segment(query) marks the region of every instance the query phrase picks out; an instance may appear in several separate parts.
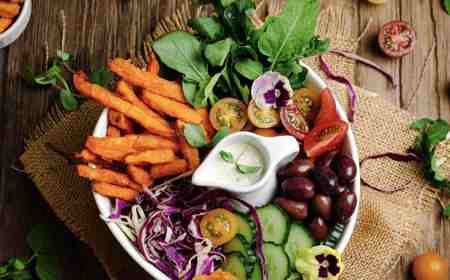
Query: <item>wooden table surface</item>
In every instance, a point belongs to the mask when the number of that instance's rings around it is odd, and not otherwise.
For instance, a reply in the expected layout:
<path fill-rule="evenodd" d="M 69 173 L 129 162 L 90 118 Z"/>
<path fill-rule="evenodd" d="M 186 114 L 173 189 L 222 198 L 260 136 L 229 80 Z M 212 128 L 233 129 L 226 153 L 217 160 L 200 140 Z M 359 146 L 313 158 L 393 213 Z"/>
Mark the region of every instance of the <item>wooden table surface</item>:
<path fill-rule="evenodd" d="M 50 51 L 57 49 L 59 42 L 59 11 L 64 8 L 68 22 L 68 41 L 71 49 L 77 57 L 77 65 L 102 64 L 113 55 L 127 55 L 126 49 L 137 49 L 145 33 L 151 30 L 151 23 L 159 17 L 155 12 L 160 4 L 161 16 L 172 13 L 174 6 L 171 1 L 145 0 L 109 0 L 61 1 L 42 0 L 34 2 L 33 18 L 28 29 L 16 44 L 0 51 L 0 263 L 12 256 L 27 256 L 30 252 L 25 242 L 26 236 L 33 224 L 48 221 L 57 221 L 28 178 L 10 168 L 23 150 L 23 138 L 46 114 L 55 99 L 51 92 L 26 88 L 18 77 L 21 67 L 29 63 L 42 67 L 44 56 L 43 42 L 47 39 Z M 367 35 L 362 39 L 359 54 L 381 64 L 400 80 L 400 87 L 394 91 L 383 76 L 362 65 L 358 65 L 356 71 L 356 84 L 380 94 L 393 103 L 419 116 L 439 117 L 450 121 L 450 97 L 449 93 L 450 71 L 450 17 L 443 11 L 440 0 L 387 0 L 388 4 L 376 6 L 367 4 L 365 0 L 322 0 L 322 5 L 344 5 L 350 22 L 349 30 L 356 35 L 364 29 L 368 21 L 372 19 Z M 402 59 L 392 60 L 382 56 L 375 43 L 376 34 L 382 23 L 395 19 L 408 20 L 417 30 L 418 42 L 414 52 Z M 435 214 L 423 223 L 427 230 L 426 239 L 417 247 L 405 253 L 397 267 L 389 275 L 388 279 L 409 279 L 407 271 L 411 258 L 424 250 L 435 249 L 442 255 L 450 259 L 450 222 L 440 219 L 437 206 Z M 65 268 L 65 279 L 83 279 L 84 272 L 89 272 L 89 279 L 106 279 L 98 264 L 85 246 L 72 238 L 69 264 Z M 92 35 L 90 30 L 79 30 L 81 20 L 84 27 L 98 25 L 102 31 Z M 118 18 L 118 24 L 111 25 L 106 14 Z M 431 48 L 431 55 L 425 71 L 422 66 Z M 113 46 L 101 44 L 107 40 L 113 41 Z M 418 80 L 424 71 L 422 83 L 418 86 Z M 406 106 L 411 98 L 410 107 Z M 50 24 L 43 24 L 47 19 Z"/>

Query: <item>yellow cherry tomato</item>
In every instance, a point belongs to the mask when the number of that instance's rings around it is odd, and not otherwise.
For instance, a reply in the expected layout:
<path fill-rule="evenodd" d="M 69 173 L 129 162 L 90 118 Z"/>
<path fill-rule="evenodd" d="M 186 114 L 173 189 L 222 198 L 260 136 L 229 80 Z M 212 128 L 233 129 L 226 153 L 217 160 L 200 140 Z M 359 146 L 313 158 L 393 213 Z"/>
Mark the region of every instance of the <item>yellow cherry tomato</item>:
<path fill-rule="evenodd" d="M 228 128 L 231 132 L 235 132 L 239 131 L 247 124 L 248 118 L 246 113 L 247 109 L 246 105 L 241 101 L 237 99 L 233 98 L 223 98 L 213 106 L 210 112 L 210 121 L 212 125 L 216 130 L 220 130 L 222 128 Z"/>
<path fill-rule="evenodd" d="M 280 116 L 277 110 L 270 108 L 272 109 L 261 109 L 257 107 L 255 102 L 256 101 L 252 100 L 249 105 L 248 110 L 248 116 L 250 121 L 255 127 L 260 128 L 271 128 L 276 126 L 280 124 Z"/>
<path fill-rule="evenodd" d="M 449 271 L 449 265 L 447 260 L 435 254 L 429 252 L 420 256 L 418 256 L 414 259 L 413 266 L 412 271 L 413 269 L 413 274 L 416 280 L 448 280 L 449 274 L 448 269 Z"/>
<path fill-rule="evenodd" d="M 238 228 L 238 222 L 236 216 L 231 212 L 227 210 L 222 208 L 218 208 L 210 211 L 201 219 L 200 224 L 200 230 L 204 238 L 208 239 L 212 242 L 215 247 L 220 246 L 232 240 L 236 236 Z"/>

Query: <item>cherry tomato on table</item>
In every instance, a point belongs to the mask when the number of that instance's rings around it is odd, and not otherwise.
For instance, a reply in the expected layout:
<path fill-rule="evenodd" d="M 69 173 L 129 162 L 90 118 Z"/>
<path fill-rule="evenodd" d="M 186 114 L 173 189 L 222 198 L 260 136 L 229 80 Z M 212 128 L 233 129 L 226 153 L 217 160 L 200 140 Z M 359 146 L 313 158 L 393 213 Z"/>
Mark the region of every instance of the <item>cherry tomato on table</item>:
<path fill-rule="evenodd" d="M 218 208 L 210 211 L 201 219 L 200 224 L 200 230 L 204 238 L 208 239 L 212 242 L 214 246 L 220 246 L 232 240 L 236 236 L 238 228 L 238 222 L 236 216 L 231 212 L 227 210 L 222 208 Z"/>
<path fill-rule="evenodd" d="M 382 50 L 387 56 L 396 58 L 401 57 L 411 52 L 415 45 L 417 39 L 416 32 L 408 23 L 404 21 L 397 20 L 386 23 L 381 29 L 378 36 L 378 41 L 379 45 Z"/>
<path fill-rule="evenodd" d="M 429 252 L 423 255 L 419 256 L 414 259 L 412 270 L 414 276 L 416 280 L 448 280 L 448 275 L 449 277 L 448 271 L 449 267 L 448 260 L 444 259 L 444 258 Z"/>
<path fill-rule="evenodd" d="M 236 132 L 241 130 L 246 124 L 248 120 L 247 113 L 247 108 L 245 104 L 241 101 L 237 99 L 233 98 L 223 98 L 213 106 L 210 112 L 210 121 L 215 130 L 219 130 L 224 127 L 228 128 L 232 132 Z"/>

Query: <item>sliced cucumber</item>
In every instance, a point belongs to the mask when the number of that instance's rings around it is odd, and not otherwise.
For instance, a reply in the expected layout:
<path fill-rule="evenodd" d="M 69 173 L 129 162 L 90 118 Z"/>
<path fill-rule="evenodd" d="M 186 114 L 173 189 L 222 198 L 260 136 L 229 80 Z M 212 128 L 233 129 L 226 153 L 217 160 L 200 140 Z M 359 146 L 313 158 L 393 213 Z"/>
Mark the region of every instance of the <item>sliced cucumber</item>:
<path fill-rule="evenodd" d="M 261 270 L 261 266 L 259 262 L 256 262 L 254 266 L 252 271 L 250 275 L 250 280 L 261 280 L 262 278 Z"/>
<path fill-rule="evenodd" d="M 267 265 L 268 279 L 273 280 L 284 280 L 289 274 L 289 261 L 287 256 L 281 246 L 276 245 L 271 243 L 264 243 L 264 253 L 266 257 Z"/>
<path fill-rule="evenodd" d="M 226 260 L 223 266 L 223 270 L 232 274 L 239 280 L 247 280 L 247 275 L 245 266 L 241 255 L 236 253 L 233 253 L 233 254 L 226 256 Z"/>
<path fill-rule="evenodd" d="M 279 208 L 272 204 L 270 204 L 257 209 L 257 213 L 260 219 L 262 226 L 263 240 L 266 242 L 272 242 L 276 244 L 281 244 L 283 243 L 288 232 L 288 226 L 289 224 L 287 215 Z"/>
<path fill-rule="evenodd" d="M 255 232 L 250 223 L 250 222 L 247 217 L 244 216 L 240 214 L 236 214 L 235 216 L 237 217 L 238 225 L 238 234 L 240 234 L 245 238 L 247 242 L 251 244 L 255 239 Z"/>
<path fill-rule="evenodd" d="M 229 242 L 224 245 L 223 249 L 225 254 L 237 253 L 241 253 L 244 257 L 248 257 L 248 255 L 249 245 L 246 240 L 242 235 L 238 234 L 237 233 L 236 237 Z"/>
<path fill-rule="evenodd" d="M 299 248 L 310 248 L 314 246 L 315 242 L 307 228 L 301 224 L 291 224 L 288 236 L 288 240 L 284 246 L 284 249 L 289 258 L 290 266 L 295 269 L 295 261 L 297 252 Z"/>

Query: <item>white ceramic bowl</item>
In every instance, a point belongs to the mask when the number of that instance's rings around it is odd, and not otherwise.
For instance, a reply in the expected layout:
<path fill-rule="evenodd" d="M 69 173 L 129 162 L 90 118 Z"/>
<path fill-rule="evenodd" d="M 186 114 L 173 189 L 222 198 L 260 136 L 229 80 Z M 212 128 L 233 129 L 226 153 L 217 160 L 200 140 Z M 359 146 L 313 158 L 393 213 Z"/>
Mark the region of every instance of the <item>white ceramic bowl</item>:
<path fill-rule="evenodd" d="M 170 279 L 166 276 L 144 258 L 134 245 L 120 229 L 115 223 L 107 223 L 107 225 L 117 240 L 133 259 L 147 272 L 158 280 L 168 280 Z M 345 227 L 344 233 L 341 239 L 337 245 L 337 250 L 343 252 L 351 237 L 355 226 L 358 213 L 359 203 L 361 198 L 360 191 L 360 176 L 359 167 L 358 167 L 353 189 L 358 199 L 358 203 L 354 213 Z M 356 163 L 359 163 L 359 158 L 355 139 L 352 131 L 350 128 L 346 136 L 342 151 L 346 154 L 351 156 Z M 304 65 L 308 70 L 308 75 L 306 81 L 306 87 L 319 91 L 327 86 L 325 83 L 312 69 L 305 65 Z M 102 216 L 108 217 L 112 212 L 114 206 L 111 200 L 98 194 L 94 193 L 94 197 L 100 212 Z M 101 115 L 94 130 L 93 135 L 97 137 L 105 137 L 108 123 L 107 116 L 108 109 L 105 109 Z M 337 109 L 338 113 L 342 119 L 347 120 L 346 114 L 338 102 L 337 103 Z"/>
<path fill-rule="evenodd" d="M 24 31 L 28 24 L 31 17 L 32 7 L 32 0 L 25 0 L 22 6 L 20 14 L 15 19 L 12 25 L 4 32 L 0 34 L 0 49 L 6 47 L 15 41 Z"/>

